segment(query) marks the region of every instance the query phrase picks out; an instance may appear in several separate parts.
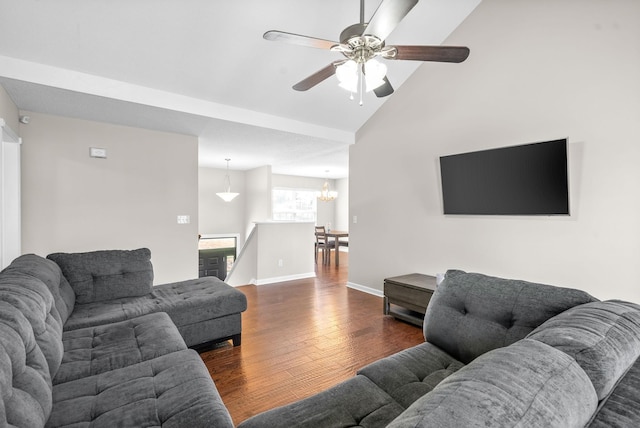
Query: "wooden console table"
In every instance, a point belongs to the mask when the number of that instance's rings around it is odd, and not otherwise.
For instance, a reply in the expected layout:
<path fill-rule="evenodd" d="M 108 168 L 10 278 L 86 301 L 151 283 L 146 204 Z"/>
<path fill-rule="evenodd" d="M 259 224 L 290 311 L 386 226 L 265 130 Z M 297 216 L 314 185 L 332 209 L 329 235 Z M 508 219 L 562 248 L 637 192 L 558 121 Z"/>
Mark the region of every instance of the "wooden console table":
<path fill-rule="evenodd" d="M 384 279 L 384 314 L 393 316 L 397 318 L 419 326 L 423 325 L 424 316 L 427 307 L 432 295 L 436 288 L 436 278 L 432 276 L 416 273 Z"/>

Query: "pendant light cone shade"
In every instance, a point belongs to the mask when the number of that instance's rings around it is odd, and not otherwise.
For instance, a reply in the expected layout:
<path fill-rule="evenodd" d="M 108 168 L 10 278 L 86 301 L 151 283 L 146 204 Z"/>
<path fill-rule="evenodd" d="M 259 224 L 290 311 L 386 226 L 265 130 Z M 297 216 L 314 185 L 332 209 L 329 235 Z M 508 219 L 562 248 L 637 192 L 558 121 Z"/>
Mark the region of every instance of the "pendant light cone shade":
<path fill-rule="evenodd" d="M 238 193 L 231 192 L 231 185 L 229 173 L 229 163 L 230 159 L 226 158 L 228 159 L 224 159 L 227 161 L 227 172 L 225 176 L 225 192 L 219 192 L 215 194 L 226 202 L 230 202 L 240 194 Z"/>
<path fill-rule="evenodd" d="M 218 196 L 226 202 L 228 202 L 232 201 L 235 197 L 239 195 L 239 193 L 229 192 L 220 192 L 215 194 Z"/>

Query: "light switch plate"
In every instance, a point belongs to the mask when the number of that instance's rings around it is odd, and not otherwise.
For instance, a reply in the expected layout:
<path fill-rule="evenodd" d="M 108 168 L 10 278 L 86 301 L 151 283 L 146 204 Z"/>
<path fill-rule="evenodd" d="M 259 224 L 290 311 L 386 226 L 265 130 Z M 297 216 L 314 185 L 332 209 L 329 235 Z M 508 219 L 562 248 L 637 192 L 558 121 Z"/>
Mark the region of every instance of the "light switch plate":
<path fill-rule="evenodd" d="M 190 216 L 188 215 L 178 215 L 177 218 L 177 223 L 180 224 L 190 224 Z"/>

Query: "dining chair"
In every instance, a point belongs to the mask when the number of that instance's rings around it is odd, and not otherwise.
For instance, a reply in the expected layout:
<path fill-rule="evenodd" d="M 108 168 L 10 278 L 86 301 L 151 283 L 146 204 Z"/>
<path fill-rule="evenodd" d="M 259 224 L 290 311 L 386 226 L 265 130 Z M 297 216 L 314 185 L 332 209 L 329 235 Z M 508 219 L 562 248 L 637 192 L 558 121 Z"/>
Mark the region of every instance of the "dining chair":
<path fill-rule="evenodd" d="M 317 265 L 318 257 L 318 250 L 322 250 L 322 256 L 323 264 L 330 264 L 330 252 L 333 247 L 335 250 L 335 241 L 328 238 L 326 234 L 326 230 L 324 226 L 315 226 L 315 233 L 316 241 L 314 247 L 314 254 L 315 262 Z"/>

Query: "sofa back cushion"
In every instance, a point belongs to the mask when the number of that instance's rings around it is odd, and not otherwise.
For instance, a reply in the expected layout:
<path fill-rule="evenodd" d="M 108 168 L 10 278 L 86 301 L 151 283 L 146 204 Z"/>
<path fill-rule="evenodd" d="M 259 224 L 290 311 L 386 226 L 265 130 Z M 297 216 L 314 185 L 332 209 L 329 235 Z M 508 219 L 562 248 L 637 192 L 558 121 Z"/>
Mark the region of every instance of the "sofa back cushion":
<path fill-rule="evenodd" d="M 6 302 L 0 301 L 0 426 L 30 427 L 43 427 L 48 419 L 52 409 L 52 387 L 48 364 L 40 348 L 36 343 L 30 323 L 19 310 Z"/>
<path fill-rule="evenodd" d="M 69 282 L 76 296 L 76 302 L 82 304 L 128 297 L 136 297 L 146 295 L 152 291 L 153 281 L 153 272 L 150 249 L 145 248 L 134 250 L 110 250 L 81 253 L 56 253 L 48 255 L 47 258 L 54 261 L 61 269 L 64 276 Z"/>
<path fill-rule="evenodd" d="M 591 379 L 600 400 L 607 396 L 619 380 L 640 356 L 640 305 L 619 301 L 604 301 L 591 303 L 575 307 L 549 320 L 532 332 L 528 337 L 540 341 L 564 352 L 574 358 Z"/>
<path fill-rule="evenodd" d="M 596 410 L 598 401 L 592 383 L 575 360 L 564 353 L 540 342 L 524 339 L 512 345 L 486 353 L 445 379 L 431 391 L 416 401 L 390 424 L 388 428 L 413 427 L 425 427 L 452 428 L 476 426 L 499 427 L 584 427 Z"/>
<path fill-rule="evenodd" d="M 493 349 L 509 345 L 523 338 L 546 320 L 574 306 L 597 300 L 583 291 L 517 280 L 497 278 L 476 273 L 468 273 L 457 270 L 451 270 L 446 273 L 444 281 L 437 288 L 427 308 L 424 323 L 424 332 L 426 340 L 444 350 L 454 358 L 466 364 L 482 354 Z"/>
<path fill-rule="evenodd" d="M 17 258 L 6 268 L 4 272 L 17 272 L 32 276 L 41 280 L 49 289 L 53 296 L 55 305 L 61 319 L 63 325 L 73 310 L 75 303 L 75 294 L 68 282 L 64 277 L 58 265 L 52 261 L 40 256 L 33 254 L 26 254 Z"/>

